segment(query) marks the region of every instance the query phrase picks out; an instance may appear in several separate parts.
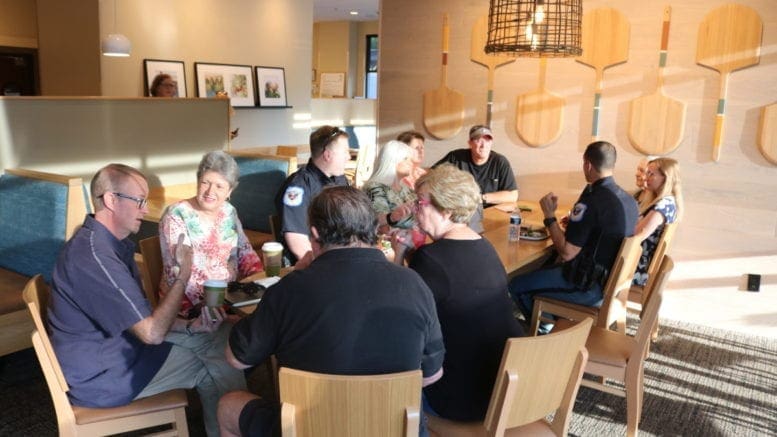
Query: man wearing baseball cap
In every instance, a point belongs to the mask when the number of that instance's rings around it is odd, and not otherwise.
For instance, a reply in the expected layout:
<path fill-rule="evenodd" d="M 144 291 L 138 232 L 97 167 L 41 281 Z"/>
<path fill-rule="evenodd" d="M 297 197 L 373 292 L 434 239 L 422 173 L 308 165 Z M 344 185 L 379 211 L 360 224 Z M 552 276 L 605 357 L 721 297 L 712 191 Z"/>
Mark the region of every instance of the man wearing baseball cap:
<path fill-rule="evenodd" d="M 512 169 L 506 157 L 491 150 L 493 142 L 493 135 L 489 127 L 482 125 L 474 125 L 469 132 L 469 149 L 457 149 L 450 152 L 433 166 L 445 163 L 451 163 L 460 169 L 471 173 L 480 187 L 482 199 L 484 208 L 500 203 L 516 202 L 518 198 L 518 189 Z"/>

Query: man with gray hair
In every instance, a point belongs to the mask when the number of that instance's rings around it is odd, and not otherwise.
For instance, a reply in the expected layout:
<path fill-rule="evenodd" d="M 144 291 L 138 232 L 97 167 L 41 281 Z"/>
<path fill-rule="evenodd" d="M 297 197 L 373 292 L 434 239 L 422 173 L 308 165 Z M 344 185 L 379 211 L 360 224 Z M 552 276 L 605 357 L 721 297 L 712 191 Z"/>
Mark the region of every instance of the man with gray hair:
<path fill-rule="evenodd" d="M 148 184 L 144 175 L 134 168 L 120 164 L 109 164 L 98 171 L 92 180 L 91 194 L 96 213 L 86 217 L 83 225 L 65 245 L 58 258 L 52 277 L 52 289 L 48 317 L 51 340 L 69 387 L 68 396 L 73 405 L 95 408 L 114 407 L 176 388 L 196 388 L 203 404 L 203 414 L 208 436 L 218 436 L 216 413 L 218 399 L 224 392 L 245 387 L 245 379 L 225 362 L 204 361 L 205 352 L 214 347 L 212 336 L 191 334 L 206 331 L 213 325 L 207 312 L 203 312 L 200 320 L 193 324 L 176 317 L 180 308 L 185 286 L 191 274 L 192 248 L 183 244 L 183 236 L 179 236 L 174 255 L 178 275 L 165 296 L 152 308 L 143 291 L 137 266 L 134 261 L 135 246 L 127 237 L 137 232 L 147 209 Z M 211 375 L 209 368 L 218 366 L 221 372 L 237 373 L 239 378 L 226 378 L 240 383 L 229 385 Z M 214 313 L 220 321 L 222 314 Z"/>

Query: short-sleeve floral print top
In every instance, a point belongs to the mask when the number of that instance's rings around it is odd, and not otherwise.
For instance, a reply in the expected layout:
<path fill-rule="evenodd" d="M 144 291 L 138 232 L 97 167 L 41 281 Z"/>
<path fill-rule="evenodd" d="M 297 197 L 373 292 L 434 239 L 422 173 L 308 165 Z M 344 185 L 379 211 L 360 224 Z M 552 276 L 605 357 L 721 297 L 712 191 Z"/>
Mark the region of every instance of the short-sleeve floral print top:
<path fill-rule="evenodd" d="M 404 184 L 400 184 L 400 191 L 396 191 L 390 186 L 381 183 L 371 182 L 367 182 L 363 188 L 372 202 L 372 206 L 376 213 L 383 214 L 388 214 L 400 205 L 416 199 L 416 195 L 413 189 Z M 411 215 L 399 221 L 394 227 L 405 229 L 411 229 L 415 223 L 415 217 Z"/>
<path fill-rule="evenodd" d="M 245 235 L 235 209 L 230 203 L 225 202 L 214 221 L 203 221 L 187 199 L 169 206 L 165 212 L 160 223 L 160 240 L 163 262 L 163 278 L 159 287 L 160 298 L 164 296 L 176 278 L 177 273 L 172 250 L 182 232 L 185 236 L 185 244 L 193 246 L 192 272 L 186 288 L 180 313 L 182 317 L 187 317 L 191 309 L 199 304 L 203 299 L 202 285 L 206 279 L 221 279 L 232 281 L 248 276 L 263 269 L 261 261 Z"/>

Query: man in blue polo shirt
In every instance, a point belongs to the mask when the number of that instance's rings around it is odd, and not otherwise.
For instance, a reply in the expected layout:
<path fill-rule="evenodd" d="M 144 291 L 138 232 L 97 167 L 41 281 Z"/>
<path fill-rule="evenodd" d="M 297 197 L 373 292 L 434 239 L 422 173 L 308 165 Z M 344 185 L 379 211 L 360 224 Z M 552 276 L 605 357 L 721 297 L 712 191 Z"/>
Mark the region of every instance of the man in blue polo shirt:
<path fill-rule="evenodd" d="M 276 196 L 276 208 L 280 217 L 285 255 L 292 265 L 304 258 L 303 266 L 312 260 L 311 244 L 309 238 L 309 227 L 307 221 L 307 210 L 312 198 L 316 196 L 325 186 L 345 186 L 349 183 L 344 175 L 346 164 L 350 158 L 347 133 L 334 126 L 322 126 L 310 134 L 310 144 L 311 158 L 305 166 L 287 178 Z"/>
<path fill-rule="evenodd" d="M 616 257 L 623 239 L 633 235 L 638 217 L 638 208 L 634 198 L 617 185 L 612 176 L 617 156 L 615 147 L 608 142 L 598 141 L 588 145 L 583 156 L 583 171 L 588 184 L 574 206 L 565 232 L 556 221 L 557 197 L 551 192 L 542 198 L 540 204 L 545 217 L 544 223 L 553 241 L 553 245 L 563 263 L 555 266 L 515 277 L 509 284 L 509 291 L 527 321 L 531 319 L 534 295 L 545 296 L 564 301 L 589 306 L 600 306 L 603 298 L 602 289 Z M 594 279 L 591 284 L 583 285 L 575 282 L 572 272 L 575 268 L 588 270 L 588 277 Z M 543 324 L 539 332 L 546 333 L 553 327 L 549 324 Z M 592 262 L 580 262 L 587 259 Z"/>
<path fill-rule="evenodd" d="M 146 210 L 148 187 L 145 177 L 136 169 L 120 164 L 110 164 L 97 172 L 91 183 L 91 194 L 96 214 L 87 216 L 83 225 L 67 243 L 60 254 L 52 276 L 52 289 L 48 320 L 52 343 L 70 389 L 68 393 L 71 404 L 95 408 L 113 407 L 175 388 L 197 388 L 203 405 L 203 414 L 208 435 L 218 435 L 218 424 L 215 416 L 218 399 L 227 391 L 245 388 L 244 375 L 226 363 L 222 350 L 220 361 L 210 351 L 214 346 L 211 335 L 193 335 L 215 331 L 223 318 L 223 313 L 214 313 L 215 321 L 204 311 L 202 317 L 190 322 L 176 317 L 191 270 L 192 250 L 180 240 L 174 252 L 180 273 L 167 294 L 153 309 L 145 298 L 134 259 L 134 244 L 126 237 L 138 231 Z"/>

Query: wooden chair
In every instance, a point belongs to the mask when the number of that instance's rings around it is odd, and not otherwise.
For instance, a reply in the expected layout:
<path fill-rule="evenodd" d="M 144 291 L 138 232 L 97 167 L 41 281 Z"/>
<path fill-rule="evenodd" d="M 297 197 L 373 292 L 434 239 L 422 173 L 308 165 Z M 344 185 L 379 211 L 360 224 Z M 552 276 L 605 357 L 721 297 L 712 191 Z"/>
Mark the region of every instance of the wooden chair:
<path fill-rule="evenodd" d="M 286 437 L 370 436 L 417 436 L 419 431 L 422 378 L 420 370 L 380 375 L 331 375 L 281 368 L 279 375 L 282 424 L 282 435 Z"/>
<path fill-rule="evenodd" d="M 635 313 L 642 313 L 643 308 L 646 303 L 649 296 L 645 291 L 649 289 L 652 282 L 658 271 L 664 256 L 666 255 L 671 244 L 677 227 L 677 222 L 665 225 L 647 271 L 648 273 L 648 281 L 645 286 L 631 285 L 628 296 L 628 311 Z"/>
<path fill-rule="evenodd" d="M 159 236 L 154 236 L 141 240 L 139 243 L 142 260 L 141 273 L 145 293 L 147 298 L 152 305 L 152 307 L 156 307 L 158 300 L 158 292 L 163 270 L 163 263 Z"/>
<path fill-rule="evenodd" d="M 644 362 L 648 349 L 653 328 L 657 323 L 665 285 L 674 265 L 670 256 L 664 256 L 655 280 L 651 282 L 648 298 L 636 336 L 632 337 L 600 327 L 593 327 L 586 343 L 589 354 L 588 362 L 585 367 L 585 372 L 602 378 L 601 382 L 584 379 L 581 385 L 625 397 L 627 406 L 627 436 L 636 436 L 641 413 L 643 394 L 643 376 Z M 606 384 L 607 377 L 624 383 L 625 389 Z"/>
<path fill-rule="evenodd" d="M 269 219 L 271 231 L 274 241 L 284 243 L 282 232 L 282 226 L 279 214 L 273 214 L 269 216 Z"/>
<path fill-rule="evenodd" d="M 572 320 L 581 320 L 585 318 L 590 318 L 596 321 L 595 326 L 607 328 L 615 321 L 620 332 L 625 332 L 627 292 L 631 284 L 641 252 L 641 242 L 635 237 L 628 237 L 624 239 L 603 290 L 603 301 L 601 307 L 590 307 L 558 300 L 549 297 L 535 296 L 530 327 L 531 334 L 536 336 L 542 313 L 548 313 Z"/>
<path fill-rule="evenodd" d="M 23 293 L 24 299 L 34 322 L 35 328 L 32 332 L 32 342 L 50 391 L 56 414 L 60 436 L 90 436 L 107 435 L 171 424 L 173 429 L 156 435 L 189 436 L 185 410 L 187 399 L 185 390 L 173 390 L 135 401 L 125 406 L 112 408 L 85 408 L 71 405 L 67 396 L 68 386 L 49 339 L 44 323 L 49 297 L 49 289 L 40 275 L 36 275 L 27 284 Z"/>
<path fill-rule="evenodd" d="M 544 435 L 566 436 L 569 422 L 587 358 L 587 353 L 584 345 L 593 321 L 585 318 L 572 328 L 556 333 L 535 337 L 512 338 L 507 340 L 488 410 L 484 422 L 474 423 L 456 422 L 428 415 L 429 432 L 443 437 L 474 436 L 504 436 L 525 435 L 529 436 Z M 545 418 L 554 413 L 553 423 Z"/>

